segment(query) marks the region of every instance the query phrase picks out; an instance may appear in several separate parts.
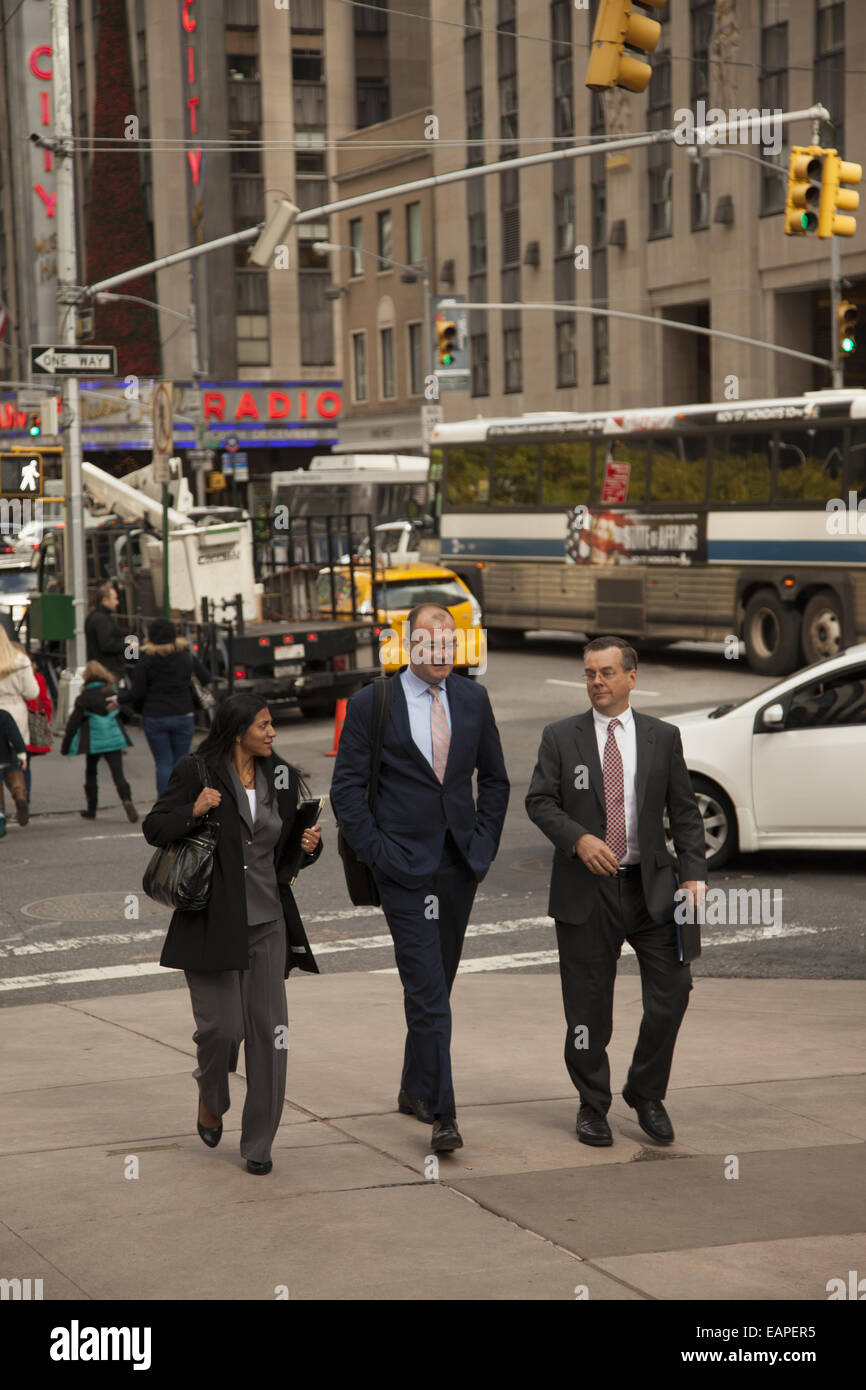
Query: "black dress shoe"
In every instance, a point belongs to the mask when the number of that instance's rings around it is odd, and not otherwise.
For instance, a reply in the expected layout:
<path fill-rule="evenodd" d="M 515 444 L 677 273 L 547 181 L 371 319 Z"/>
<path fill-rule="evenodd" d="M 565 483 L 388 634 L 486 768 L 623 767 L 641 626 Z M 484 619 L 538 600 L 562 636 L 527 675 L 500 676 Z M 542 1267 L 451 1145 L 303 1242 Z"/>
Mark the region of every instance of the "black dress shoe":
<path fill-rule="evenodd" d="M 458 1129 L 455 1116 L 441 1116 L 434 1119 L 431 1144 L 434 1153 L 443 1152 L 450 1152 L 463 1146 L 463 1141 Z"/>
<path fill-rule="evenodd" d="M 612 1146 L 613 1138 L 609 1124 L 604 1116 L 589 1106 L 582 1104 L 578 1112 L 576 1120 L 576 1133 L 580 1142 L 593 1146 Z"/>
<path fill-rule="evenodd" d="M 208 1147 L 215 1148 L 220 1141 L 223 1131 L 222 1119 L 217 1127 L 205 1127 L 199 1120 L 197 1111 L 197 1128 L 199 1136 Z"/>
<path fill-rule="evenodd" d="M 246 1163 L 247 1171 L 256 1175 L 265 1175 L 271 1172 L 273 1165 L 272 1160 L 262 1161 L 263 1162 L 247 1159 Z"/>
<path fill-rule="evenodd" d="M 648 1135 L 661 1144 L 668 1144 L 674 1141 L 674 1131 L 669 1117 L 664 1106 L 660 1100 L 646 1100 L 636 1097 L 626 1084 L 622 1092 L 623 1099 L 630 1107 L 635 1109 L 640 1126 Z"/>
<path fill-rule="evenodd" d="M 404 1114 L 414 1114 L 419 1121 L 429 1124 L 434 1124 L 434 1117 L 422 1100 L 410 1098 L 405 1091 L 401 1089 L 398 1095 L 398 1110 Z"/>

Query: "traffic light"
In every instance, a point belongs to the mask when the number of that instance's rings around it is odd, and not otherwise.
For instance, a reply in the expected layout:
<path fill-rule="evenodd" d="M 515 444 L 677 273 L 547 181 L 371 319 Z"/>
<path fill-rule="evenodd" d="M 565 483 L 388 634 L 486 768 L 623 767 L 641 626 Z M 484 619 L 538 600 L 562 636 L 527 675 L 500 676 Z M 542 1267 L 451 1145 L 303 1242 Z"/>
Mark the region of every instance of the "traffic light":
<path fill-rule="evenodd" d="M 785 214 L 785 235 L 812 235 L 818 232 L 824 174 L 826 161 L 826 152 L 820 147 L 793 147 L 790 156 Z"/>
<path fill-rule="evenodd" d="M 857 345 L 855 329 L 859 316 L 859 307 L 851 301 L 841 301 L 837 307 L 837 322 L 839 349 L 843 356 L 848 356 L 855 351 Z"/>
<path fill-rule="evenodd" d="M 619 87 L 638 93 L 643 92 L 649 84 L 652 71 L 650 65 L 626 52 L 626 47 L 648 53 L 655 51 L 661 31 L 661 23 L 641 12 L 647 9 L 662 9 L 667 0 L 601 0 L 593 32 L 585 81 L 587 87 L 596 91 Z"/>
<path fill-rule="evenodd" d="M 439 320 L 436 324 L 436 328 L 438 344 L 438 361 L 441 366 L 449 367 L 453 364 L 457 326 L 453 320 Z"/>
<path fill-rule="evenodd" d="M 856 190 L 840 187 L 843 183 L 858 184 L 862 176 L 862 168 L 860 164 L 844 162 L 835 150 L 826 150 L 820 208 L 818 234 L 820 238 L 829 238 L 835 235 L 851 237 L 856 233 L 856 218 L 844 214 L 855 211 L 859 207 L 860 195 Z"/>
<path fill-rule="evenodd" d="M 41 436 L 43 431 L 41 413 L 40 411 L 28 411 L 27 421 L 28 435 L 35 438 Z"/>

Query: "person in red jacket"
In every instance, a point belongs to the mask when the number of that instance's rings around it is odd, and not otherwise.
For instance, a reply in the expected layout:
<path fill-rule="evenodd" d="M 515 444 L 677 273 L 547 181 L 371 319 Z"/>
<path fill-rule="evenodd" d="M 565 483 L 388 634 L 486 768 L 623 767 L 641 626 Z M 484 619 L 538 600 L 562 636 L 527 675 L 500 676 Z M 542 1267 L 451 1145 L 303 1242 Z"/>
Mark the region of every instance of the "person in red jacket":
<path fill-rule="evenodd" d="M 50 734 L 50 726 L 53 713 L 53 706 L 44 677 L 38 671 L 34 671 L 36 682 L 39 688 L 39 695 L 35 698 L 27 701 L 28 713 L 44 716 L 48 732 L 49 742 L 41 746 L 28 742 L 27 747 L 28 755 L 26 773 L 26 788 L 28 803 L 31 799 L 31 779 L 32 757 L 46 754 L 51 751 Z"/>

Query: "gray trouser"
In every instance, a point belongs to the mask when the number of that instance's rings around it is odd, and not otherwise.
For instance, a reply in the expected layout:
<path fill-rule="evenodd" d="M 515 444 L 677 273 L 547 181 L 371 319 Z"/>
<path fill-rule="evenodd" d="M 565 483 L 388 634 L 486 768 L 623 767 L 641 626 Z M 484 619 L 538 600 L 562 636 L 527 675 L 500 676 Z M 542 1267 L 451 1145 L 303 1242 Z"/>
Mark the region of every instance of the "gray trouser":
<path fill-rule="evenodd" d="M 240 1150 L 242 1157 L 261 1162 L 270 1159 L 272 1143 L 280 1122 L 285 1095 L 287 1067 L 286 1030 L 288 1020 L 285 987 L 286 932 L 283 917 L 249 928 L 249 965 L 246 971 L 205 972 L 185 971 L 196 1025 L 193 1039 L 197 1046 L 198 1065 L 192 1074 L 198 1082 L 201 1101 L 213 1116 L 221 1117 L 230 1107 L 228 1075 L 237 1069 L 240 1042 L 244 1041 L 247 1090 L 242 1119 Z"/>

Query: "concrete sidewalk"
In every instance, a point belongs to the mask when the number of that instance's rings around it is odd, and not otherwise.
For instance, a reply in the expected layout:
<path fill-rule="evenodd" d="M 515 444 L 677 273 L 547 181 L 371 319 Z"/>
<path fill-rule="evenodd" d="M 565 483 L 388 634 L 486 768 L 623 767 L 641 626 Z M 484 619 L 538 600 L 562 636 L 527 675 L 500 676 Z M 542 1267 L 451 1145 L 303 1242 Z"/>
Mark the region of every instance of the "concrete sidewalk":
<path fill-rule="evenodd" d="M 508 972 L 459 975 L 455 987 L 455 1080 L 465 1148 L 431 1163 L 428 1128 L 394 1110 L 404 1032 L 400 988 L 393 974 L 348 973 L 289 979 L 291 1026 L 288 1093 L 270 1176 L 249 1176 L 237 1150 L 244 1084 L 238 1074 L 221 1146 L 210 1152 L 196 1135 L 193 1025 L 185 988 L 0 1011 L 0 1276 L 44 1279 L 44 1299 L 273 1299 L 279 1285 L 295 1300 L 573 1300 L 581 1287 L 595 1300 L 826 1300 L 828 1280 L 866 1274 L 866 1206 L 864 1202 L 866 982 L 699 979 L 681 1033 L 667 1102 L 678 1140 L 664 1149 L 645 1137 L 617 1092 L 612 1107 L 613 1148 L 589 1149 L 574 1136 L 576 1101 L 562 1063 L 563 1028 L 557 976 Z M 619 977 L 611 1064 L 616 1089 L 624 1080 L 640 1017 L 639 979 Z"/>

